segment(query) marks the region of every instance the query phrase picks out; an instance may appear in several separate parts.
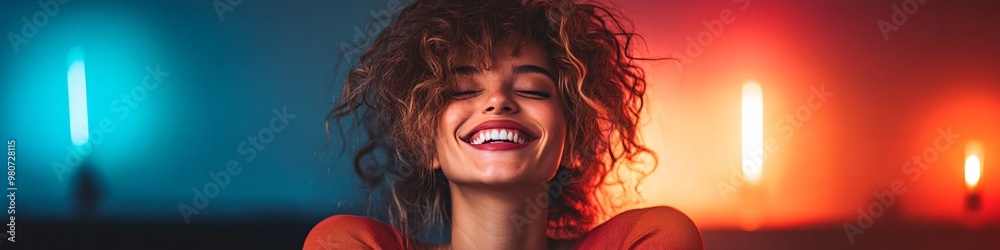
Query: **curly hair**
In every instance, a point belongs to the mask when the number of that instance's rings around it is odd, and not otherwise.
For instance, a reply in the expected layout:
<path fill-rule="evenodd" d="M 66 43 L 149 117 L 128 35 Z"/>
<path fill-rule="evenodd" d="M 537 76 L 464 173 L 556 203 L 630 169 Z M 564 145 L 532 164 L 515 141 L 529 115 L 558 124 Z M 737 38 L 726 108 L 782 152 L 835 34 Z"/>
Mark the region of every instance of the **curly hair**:
<path fill-rule="evenodd" d="M 434 136 L 426 136 L 426 131 L 437 131 L 440 114 L 449 101 L 455 76 L 454 68 L 459 51 L 466 51 L 485 63 L 495 58 L 503 46 L 523 47 L 527 43 L 539 43 L 550 55 L 549 61 L 556 72 L 558 92 L 563 96 L 567 127 L 566 154 L 559 169 L 559 176 L 568 175 L 570 181 L 561 184 L 559 194 L 549 198 L 547 236 L 558 239 L 576 238 L 592 229 L 604 213 L 605 208 L 596 196 L 603 186 L 609 185 L 609 176 L 622 165 L 648 175 L 634 167 L 642 154 L 656 155 L 643 145 L 637 133 L 646 89 L 645 73 L 634 61 L 642 59 L 633 56 L 634 44 L 638 38 L 619 12 L 598 3 L 576 3 L 566 0 L 485 0 L 479 1 L 417 0 L 400 12 L 397 18 L 380 33 L 345 78 L 341 95 L 327 118 L 327 124 L 352 116 L 354 128 L 363 127 L 367 139 L 353 157 L 354 171 L 370 190 L 380 190 L 392 224 L 411 236 L 421 235 L 434 226 L 449 223 L 450 209 L 449 184 L 442 172 L 431 167 L 435 152 Z"/>

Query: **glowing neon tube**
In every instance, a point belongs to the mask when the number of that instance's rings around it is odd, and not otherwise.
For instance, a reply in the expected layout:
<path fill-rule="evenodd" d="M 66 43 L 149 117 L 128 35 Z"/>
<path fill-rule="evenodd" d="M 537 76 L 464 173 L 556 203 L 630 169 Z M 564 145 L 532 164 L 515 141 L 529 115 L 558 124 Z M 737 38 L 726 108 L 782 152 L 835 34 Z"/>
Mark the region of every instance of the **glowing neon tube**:
<path fill-rule="evenodd" d="M 69 108 L 71 136 L 72 142 L 76 145 L 82 145 L 88 141 L 89 137 L 89 131 L 86 96 L 86 78 L 84 58 L 84 50 L 78 46 L 72 48 L 69 52 L 67 58 L 68 71 L 67 75 L 68 83 Z"/>

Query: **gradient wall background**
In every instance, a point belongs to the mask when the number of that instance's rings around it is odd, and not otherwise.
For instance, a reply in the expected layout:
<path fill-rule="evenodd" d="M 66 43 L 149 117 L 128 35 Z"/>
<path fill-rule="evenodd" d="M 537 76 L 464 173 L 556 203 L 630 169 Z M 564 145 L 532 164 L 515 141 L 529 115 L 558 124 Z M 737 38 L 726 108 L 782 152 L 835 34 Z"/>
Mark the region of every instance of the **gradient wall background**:
<path fill-rule="evenodd" d="M 651 86 L 644 138 L 660 156 L 660 166 L 642 186 L 648 205 L 671 205 L 687 213 L 706 233 L 706 243 L 713 247 L 711 231 L 828 229 L 840 245 L 849 241 L 842 228 L 879 201 L 873 193 L 886 191 L 898 179 L 907 190 L 873 220 L 872 230 L 891 230 L 916 225 L 960 232 L 1000 228 L 1000 131 L 1000 31 L 996 28 L 1000 6 L 996 1 L 730 1 L 620 1 L 620 6 L 634 22 L 637 32 L 645 36 L 647 56 L 675 56 L 682 60 L 645 63 Z M 336 155 L 342 144 L 325 150 L 324 117 L 339 89 L 341 45 L 365 44 L 368 20 L 393 8 L 390 1 L 244 1 L 220 16 L 210 1 L 73 1 L 61 5 L 51 16 L 35 1 L 5 2 L 0 10 L 0 30 L 8 35 L 0 47 L 0 137 L 17 139 L 17 225 L 45 224 L 230 225 L 258 224 L 311 225 L 334 213 L 364 214 L 365 208 L 347 155 Z M 777 149 L 766 156 L 764 175 L 756 186 L 740 182 L 740 86 L 749 79 L 761 83 L 764 92 L 765 138 L 773 138 Z M 115 129 L 102 134 L 86 160 L 88 167 L 73 167 L 66 75 L 66 53 L 75 45 L 86 49 L 87 100 L 91 130 L 107 119 Z M 963 172 L 966 142 L 980 140 L 986 149 L 981 187 L 983 206 L 979 211 L 966 211 Z M 197 192 L 214 181 L 210 173 L 224 171 L 232 159 L 243 169 L 187 222 L 178 207 L 192 204 Z M 296 116 L 251 158 L 240 145 L 268 128 L 276 108 Z M 941 128 L 962 135 L 916 176 L 907 161 L 933 146 Z M 73 198 L 81 189 L 93 194 L 93 215 L 86 220 Z M 154 89 L 142 85 L 148 66 L 169 73 Z M 818 107 L 808 108 L 815 88 L 833 93 Z M 881 19 L 891 23 L 906 19 L 885 37 L 877 24 Z M 22 17 L 36 24 L 37 34 L 26 36 Z M 881 236 L 857 235 L 862 246 L 871 246 Z M 10 33 L 27 37 L 28 42 L 12 46 Z M 123 98 L 138 97 L 132 107 Z M 55 165 L 68 165 L 62 175 Z"/>

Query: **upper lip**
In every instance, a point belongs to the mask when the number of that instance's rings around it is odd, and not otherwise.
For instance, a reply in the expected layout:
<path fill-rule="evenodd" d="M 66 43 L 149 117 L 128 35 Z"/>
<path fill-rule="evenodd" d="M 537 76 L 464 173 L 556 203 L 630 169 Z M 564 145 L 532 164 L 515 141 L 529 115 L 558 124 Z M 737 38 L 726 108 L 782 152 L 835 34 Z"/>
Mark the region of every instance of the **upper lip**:
<path fill-rule="evenodd" d="M 527 141 L 533 140 L 535 137 L 527 128 L 527 127 L 513 120 L 500 119 L 498 120 L 491 120 L 481 123 L 474 127 L 462 137 L 462 140 L 468 142 L 473 135 L 482 130 L 498 128 L 516 129 L 530 137 Z"/>

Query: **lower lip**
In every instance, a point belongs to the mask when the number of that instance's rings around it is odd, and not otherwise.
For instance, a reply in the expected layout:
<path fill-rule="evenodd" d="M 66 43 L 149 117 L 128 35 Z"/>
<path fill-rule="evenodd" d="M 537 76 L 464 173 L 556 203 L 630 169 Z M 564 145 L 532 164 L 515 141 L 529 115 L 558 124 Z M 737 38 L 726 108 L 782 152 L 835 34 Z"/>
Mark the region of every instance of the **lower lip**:
<path fill-rule="evenodd" d="M 515 150 L 523 148 L 534 141 L 530 141 L 523 144 L 511 143 L 507 142 L 491 143 L 487 143 L 475 145 L 470 143 L 469 145 L 478 150 L 497 151 Z"/>

